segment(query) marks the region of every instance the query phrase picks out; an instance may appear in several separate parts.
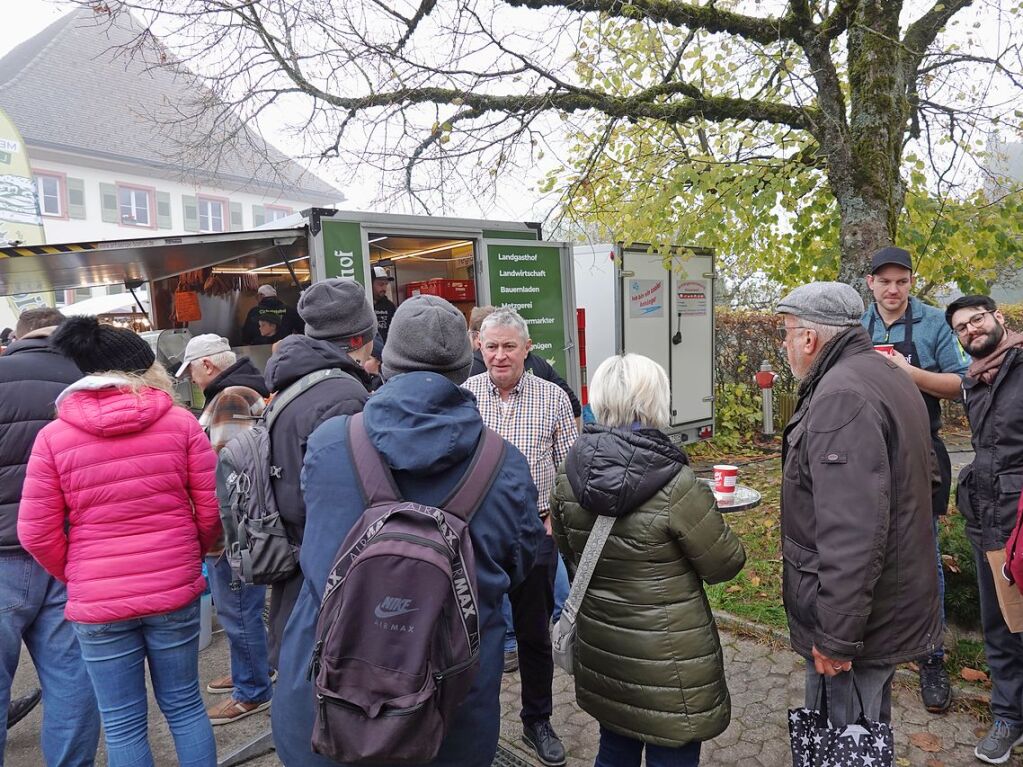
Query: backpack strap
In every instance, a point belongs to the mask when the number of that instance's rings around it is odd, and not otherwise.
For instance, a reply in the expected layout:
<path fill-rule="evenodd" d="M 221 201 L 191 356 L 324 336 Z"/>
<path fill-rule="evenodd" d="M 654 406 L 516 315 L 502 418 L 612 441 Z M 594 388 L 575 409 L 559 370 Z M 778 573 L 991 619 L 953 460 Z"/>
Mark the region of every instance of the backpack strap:
<path fill-rule="evenodd" d="M 269 432 L 275 420 L 286 407 L 299 396 L 314 386 L 326 380 L 333 379 L 349 378 L 358 382 L 353 376 L 339 368 L 326 368 L 309 373 L 302 377 L 275 396 L 264 415 L 264 420 L 267 431 Z"/>
<path fill-rule="evenodd" d="M 347 427 L 348 445 L 351 458 L 366 508 L 387 503 L 396 503 L 402 500 L 391 471 L 370 439 L 365 427 L 363 412 L 349 417 Z"/>
<path fill-rule="evenodd" d="M 507 442 L 493 430 L 485 426 L 470 464 L 460 480 L 440 507 L 453 514 L 468 523 L 489 492 L 503 464 Z"/>

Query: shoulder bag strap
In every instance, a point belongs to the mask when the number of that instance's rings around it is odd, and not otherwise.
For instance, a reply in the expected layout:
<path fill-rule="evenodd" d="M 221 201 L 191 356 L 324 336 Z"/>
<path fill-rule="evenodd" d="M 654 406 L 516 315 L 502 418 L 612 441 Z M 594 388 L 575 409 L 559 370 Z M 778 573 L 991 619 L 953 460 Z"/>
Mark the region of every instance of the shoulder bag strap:
<path fill-rule="evenodd" d="M 367 508 L 385 503 L 398 503 L 401 498 L 392 473 L 370 439 L 365 427 L 363 412 L 348 417 L 347 430 L 348 446 L 352 463 Z"/>
<path fill-rule="evenodd" d="M 596 566 L 616 518 L 604 515 L 598 515 L 591 531 L 576 571 L 574 580 L 568 597 L 562 611 L 562 617 L 574 624 L 582 601 Z"/>

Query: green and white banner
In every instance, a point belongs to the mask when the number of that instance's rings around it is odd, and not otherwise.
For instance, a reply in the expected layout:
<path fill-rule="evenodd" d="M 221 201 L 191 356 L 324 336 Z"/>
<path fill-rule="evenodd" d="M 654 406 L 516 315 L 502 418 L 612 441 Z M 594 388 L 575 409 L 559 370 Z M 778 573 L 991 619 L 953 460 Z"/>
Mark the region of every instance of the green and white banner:
<path fill-rule="evenodd" d="M 486 242 L 491 303 L 497 306 L 506 306 L 516 309 L 528 324 L 534 353 L 550 362 L 562 377 L 572 380 L 567 373 L 567 356 L 565 350 L 569 337 L 565 324 L 566 311 L 562 278 L 562 248 L 556 245 L 526 242 L 515 244 Z"/>
<path fill-rule="evenodd" d="M 361 226 L 358 222 L 351 222 L 322 219 L 322 231 L 325 266 L 325 274 L 319 279 L 337 277 L 354 279 L 364 284 L 366 271 L 365 256 L 363 249 Z"/>

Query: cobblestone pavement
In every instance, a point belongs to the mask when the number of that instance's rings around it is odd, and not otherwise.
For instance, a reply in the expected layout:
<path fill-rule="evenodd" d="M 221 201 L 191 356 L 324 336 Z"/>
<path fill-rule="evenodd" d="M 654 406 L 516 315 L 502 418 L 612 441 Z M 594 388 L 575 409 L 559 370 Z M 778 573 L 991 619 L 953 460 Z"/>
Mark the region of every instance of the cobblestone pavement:
<path fill-rule="evenodd" d="M 791 764 L 786 717 L 788 708 L 803 705 L 804 662 L 788 649 L 722 632 L 726 670 L 733 708 L 731 725 L 721 736 L 703 746 L 700 765 L 759 767 L 785 767 Z M 973 748 L 983 727 L 975 712 L 966 707 L 942 716 L 924 711 L 916 687 L 901 685 L 896 688 L 893 703 L 893 724 L 895 732 L 897 767 L 944 767 L 980 765 L 973 755 Z M 598 741 L 598 730 L 595 721 L 575 706 L 572 678 L 558 671 L 555 678 L 553 723 L 569 752 L 568 767 L 588 767 L 593 764 Z M 538 764 L 521 741 L 521 728 L 518 717 L 519 680 L 517 673 L 505 676 L 502 694 L 502 744 L 527 761 Z M 909 736 L 918 732 L 936 736 L 940 751 L 926 752 L 910 744 Z M 1023 764 L 1023 759 L 1017 756 L 1011 762 L 1017 767 Z"/>
<path fill-rule="evenodd" d="M 788 707 L 802 704 L 803 674 L 802 660 L 783 647 L 723 632 L 726 668 L 733 705 L 732 724 L 726 732 L 704 746 L 701 764 L 714 766 L 785 767 L 790 764 L 786 717 Z M 896 690 L 893 715 L 899 767 L 952 767 L 978 765 L 971 752 L 981 723 L 967 707 L 944 716 L 929 715 L 921 706 L 917 690 L 909 686 Z M 575 706 L 572 679 L 559 671 L 555 677 L 554 724 L 569 752 L 568 767 L 592 766 L 598 741 L 596 722 Z M 12 767 L 40 767 L 44 764 L 38 744 L 40 717 L 39 708 L 9 733 L 6 763 Z M 520 742 L 518 673 L 505 675 L 502 693 L 502 745 L 534 766 L 539 764 Z M 221 758 L 259 734 L 269 723 L 269 715 L 260 713 L 235 724 L 214 728 Z M 176 765 L 171 737 L 151 696 L 150 701 L 150 737 L 157 766 Z M 212 646 L 200 654 L 200 677 L 203 684 L 228 670 L 228 646 L 222 633 L 216 634 Z M 25 652 L 15 681 L 14 695 L 21 694 L 36 683 L 31 661 Z M 931 754 L 909 744 L 910 734 L 929 733 L 937 737 L 941 750 Z M 249 762 L 250 767 L 279 767 L 280 763 L 273 754 Z M 1023 767 L 1023 760 L 1017 756 L 1011 764 Z M 97 765 L 104 765 L 102 745 Z"/>

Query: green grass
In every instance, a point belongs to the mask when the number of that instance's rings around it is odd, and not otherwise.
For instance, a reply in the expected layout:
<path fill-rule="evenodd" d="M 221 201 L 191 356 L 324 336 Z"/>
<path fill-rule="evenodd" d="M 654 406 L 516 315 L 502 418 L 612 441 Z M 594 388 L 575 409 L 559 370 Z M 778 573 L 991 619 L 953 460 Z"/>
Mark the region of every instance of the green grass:
<path fill-rule="evenodd" d="M 724 514 L 725 520 L 741 540 L 746 551 L 747 561 L 743 572 L 730 582 L 707 587 L 707 594 L 712 607 L 769 627 L 785 630 L 787 625 L 782 599 L 782 565 L 780 531 L 780 503 L 781 475 L 780 458 L 758 461 L 740 467 L 740 481 L 762 493 L 762 505 L 746 512 Z M 965 538 L 962 518 L 953 510 L 941 520 L 940 533 L 943 552 L 949 556 L 946 560 L 946 606 L 949 622 L 974 631 L 979 628 L 975 571 L 969 542 Z M 958 674 L 966 667 L 988 672 L 982 642 L 961 638 L 946 647 L 948 672 L 959 683 L 964 683 Z M 753 456 L 739 458 L 731 455 L 730 460 L 750 460 Z"/>

